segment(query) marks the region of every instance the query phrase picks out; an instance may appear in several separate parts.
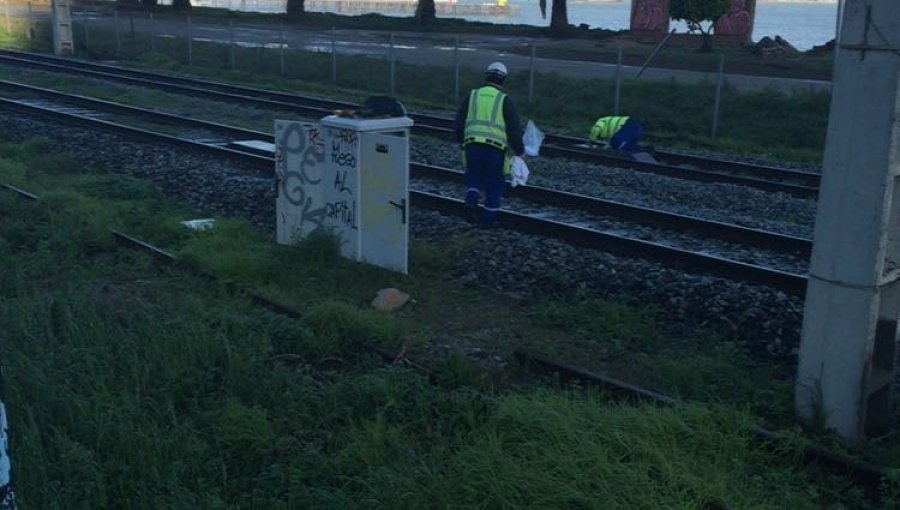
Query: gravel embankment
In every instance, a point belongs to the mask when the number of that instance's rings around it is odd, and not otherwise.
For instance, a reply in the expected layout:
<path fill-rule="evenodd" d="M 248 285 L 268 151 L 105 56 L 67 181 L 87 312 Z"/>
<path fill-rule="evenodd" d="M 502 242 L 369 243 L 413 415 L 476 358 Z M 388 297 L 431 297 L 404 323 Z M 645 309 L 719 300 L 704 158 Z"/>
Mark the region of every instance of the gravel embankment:
<path fill-rule="evenodd" d="M 590 294 L 623 303 L 664 309 L 671 324 L 688 332 L 698 326 L 718 330 L 748 343 L 751 348 L 780 356 L 788 354 L 798 341 L 803 300 L 763 287 L 741 284 L 710 276 L 685 274 L 650 263 L 577 248 L 559 242 L 503 230 L 475 231 L 460 219 L 422 210 L 413 210 L 410 235 L 418 241 L 438 240 L 468 232 L 480 241 L 460 262 L 453 277 L 525 297 Z M 6 113 L 0 135 L 15 142 L 38 136 L 54 140 L 56 150 L 76 156 L 83 164 L 151 179 L 170 195 L 187 201 L 203 215 L 232 215 L 246 218 L 263 228 L 271 229 L 274 216 L 274 191 L 271 178 L 246 173 L 232 163 L 184 151 L 128 141 L 116 136 Z M 732 221 L 755 227 L 809 235 L 815 206 L 811 203 L 731 186 L 701 184 L 578 163 L 536 159 L 530 161 L 533 183 L 543 185 L 552 178 L 557 187 L 724 221 L 733 213 Z M 415 139 L 412 159 L 447 166 L 457 166 L 458 150 L 451 144 Z M 796 223 L 782 221 L 789 217 Z"/>

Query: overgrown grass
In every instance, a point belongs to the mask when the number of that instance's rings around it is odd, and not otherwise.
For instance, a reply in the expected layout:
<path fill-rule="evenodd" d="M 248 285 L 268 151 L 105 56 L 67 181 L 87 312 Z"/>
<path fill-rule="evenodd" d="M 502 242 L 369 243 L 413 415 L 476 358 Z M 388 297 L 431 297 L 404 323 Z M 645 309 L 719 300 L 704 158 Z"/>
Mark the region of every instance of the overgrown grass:
<path fill-rule="evenodd" d="M 48 153 L 45 141 L 0 146 L 0 179 L 38 192 L 43 200 L 33 203 L 0 192 L 0 356 L 6 369 L 14 470 L 22 508 L 266 508 L 701 508 L 714 501 L 736 508 L 864 508 L 866 503 L 840 480 L 816 480 L 819 474 L 798 469 L 800 440 L 776 455 L 752 441 L 750 413 L 722 407 L 679 406 L 671 409 L 610 405 L 602 394 L 494 386 L 462 356 L 450 356 L 437 364 L 440 386 L 431 386 L 419 374 L 371 361 L 358 348 L 364 344 L 396 345 L 405 340 L 404 317 L 369 313 L 361 287 L 397 282 L 398 277 L 337 258 L 334 241 L 318 238 L 291 248 L 275 247 L 237 222 L 220 222 L 213 232 L 193 232 L 176 224 L 189 213 L 165 201 L 151 185 L 87 168 Z M 106 231 L 113 226 L 166 242 L 195 263 L 213 267 L 232 279 L 264 286 L 303 306 L 304 317 L 297 322 L 260 310 L 218 284 L 178 270 L 156 267 L 148 257 L 117 249 Z M 628 346 L 655 335 L 652 316 L 594 302 L 575 304 L 572 310 L 552 306 L 537 315 L 548 328 L 594 314 L 573 330 L 573 339 L 623 338 Z M 441 268 L 450 254 L 418 249 L 424 267 Z M 650 324 L 633 332 L 598 321 Z M 441 302 L 444 315 L 455 311 Z"/>
<path fill-rule="evenodd" d="M 820 162 L 825 141 L 830 94 L 826 92 L 767 90 L 747 93 L 727 86 L 723 91 L 717 137 L 710 138 L 714 92 L 713 83 L 690 84 L 625 80 L 622 87 L 621 111 L 639 118 L 646 126 L 648 140 L 661 146 L 716 150 L 774 160 L 788 160 L 816 164 Z M 122 32 L 117 48 L 115 35 L 95 28 L 86 46 L 84 38 L 76 38 L 78 55 L 101 59 L 114 58 L 152 69 L 185 72 L 254 86 L 336 97 L 356 102 L 369 95 L 388 93 L 389 87 L 389 64 L 386 60 L 343 55 L 337 57 L 337 82 L 332 82 L 331 54 L 292 50 L 285 53 L 285 75 L 281 76 L 279 50 L 238 47 L 234 49 L 235 68 L 231 67 L 231 51 L 227 45 L 195 42 L 192 48 L 192 65 L 188 65 L 187 41 L 183 35 L 156 39 L 151 47 L 149 34 Z M 516 99 L 523 118 L 532 119 L 546 130 L 585 137 L 597 116 L 610 114 L 613 106 L 614 84 L 611 80 L 581 79 L 540 72 L 536 73 L 533 104 L 528 103 L 528 72 L 513 72 L 508 81 L 508 92 Z M 453 68 L 395 63 L 395 94 L 411 108 L 454 111 L 456 104 Z M 30 41 L 22 35 L 1 43 L 5 46 L 46 49 L 48 32 L 45 25 L 36 25 L 37 36 Z M 461 93 L 480 83 L 482 76 L 479 71 L 463 68 L 460 73 Z"/>
<path fill-rule="evenodd" d="M 534 508 L 701 508 L 708 501 L 721 501 L 737 508 L 790 504 L 792 508 L 815 508 L 832 497 L 831 490 L 808 484 L 803 474 L 792 469 L 797 452 L 775 457 L 751 440 L 747 415 L 722 409 L 625 407 L 575 395 L 535 392 L 486 395 L 466 389 L 435 389 L 416 373 L 361 363 L 336 369 L 306 344 L 317 341 L 315 329 L 249 309 L 247 305 L 181 274 L 160 274 L 146 259 L 126 253 L 111 253 L 114 259 L 84 268 L 75 252 L 54 264 L 17 264 L 22 286 L 13 300 L 4 295 L 2 353 L 8 376 L 14 466 L 21 507 L 47 509 L 96 508 Z M 53 271 L 56 286 L 29 283 Z M 20 256 L 3 251 L 3 262 L 21 262 Z"/>

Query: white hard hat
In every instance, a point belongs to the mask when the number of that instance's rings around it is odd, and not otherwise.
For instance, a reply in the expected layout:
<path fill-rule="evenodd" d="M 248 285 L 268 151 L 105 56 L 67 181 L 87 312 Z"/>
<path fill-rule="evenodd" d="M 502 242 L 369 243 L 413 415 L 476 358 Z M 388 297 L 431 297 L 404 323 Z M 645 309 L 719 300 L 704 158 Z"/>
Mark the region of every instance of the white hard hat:
<path fill-rule="evenodd" d="M 507 69 L 505 65 L 501 62 L 492 62 L 487 68 L 486 73 L 490 73 L 497 74 L 504 77 L 507 76 Z"/>

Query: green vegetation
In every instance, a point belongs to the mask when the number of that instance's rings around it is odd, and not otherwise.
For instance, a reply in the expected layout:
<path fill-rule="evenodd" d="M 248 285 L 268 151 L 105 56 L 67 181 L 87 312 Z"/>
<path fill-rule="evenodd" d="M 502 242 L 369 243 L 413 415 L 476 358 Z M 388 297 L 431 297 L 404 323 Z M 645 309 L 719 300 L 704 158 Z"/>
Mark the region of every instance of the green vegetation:
<path fill-rule="evenodd" d="M 688 29 L 692 32 L 699 31 L 703 37 L 701 51 L 708 52 L 712 50 L 711 33 L 715 22 L 728 11 L 732 4 L 731 0 L 673 0 L 670 5 L 669 14 L 672 19 L 683 20 L 687 23 Z"/>
<path fill-rule="evenodd" d="M 711 83 L 689 85 L 672 82 L 624 80 L 620 111 L 641 119 L 645 125 L 649 141 L 664 147 L 703 149 L 753 156 L 773 161 L 786 160 L 819 164 L 824 147 L 830 98 L 827 92 L 804 91 L 784 92 L 772 90 L 745 93 L 727 85 L 723 90 L 717 138 L 710 138 L 715 86 Z M 198 42 L 192 45 L 190 66 L 186 39 L 182 37 L 156 38 L 152 45 L 147 35 L 130 33 L 123 28 L 117 48 L 115 35 L 94 28 L 88 38 L 78 38 L 76 51 L 80 55 L 98 59 L 117 58 L 147 68 L 188 73 L 253 86 L 359 101 L 366 96 L 385 93 L 390 89 L 389 63 L 383 60 L 343 55 L 337 56 L 337 81 L 332 81 L 332 58 L 330 54 L 311 51 L 289 51 L 284 54 L 284 77 L 281 73 L 280 51 L 272 49 L 237 47 L 233 51 L 226 45 Z M 533 104 L 528 102 L 529 74 L 515 71 L 508 81 L 509 94 L 516 99 L 523 118 L 532 119 L 546 131 L 559 132 L 583 137 L 596 118 L 612 111 L 615 86 L 611 80 L 570 78 L 556 74 L 536 73 Z M 395 65 L 395 93 L 409 108 L 442 111 L 449 115 L 457 106 L 453 68 L 399 63 Z M 40 49 L 47 48 L 46 27 L 38 27 L 38 36 L 31 41 L 22 36 L 3 45 Z M 460 94 L 481 82 L 482 74 L 478 71 L 462 69 L 460 75 Z M 609 54 L 610 48 L 603 48 L 597 54 Z M 76 26 L 76 33 L 83 32 L 84 26 Z"/>
<path fill-rule="evenodd" d="M 393 348 L 434 326 L 428 337 L 443 336 L 457 315 L 455 296 L 426 272 L 452 259 L 452 252 L 417 246 L 412 277 L 407 278 L 339 259 L 332 239 L 315 238 L 293 247 L 277 247 L 239 222 L 220 220 L 212 231 L 194 232 L 176 223 L 192 213 L 168 203 L 152 185 L 54 156 L 44 140 L 18 145 L 0 144 L 0 182 L 17 184 L 42 196 L 34 203 L 0 190 L 0 354 L 6 373 L 14 474 L 22 509 L 125 508 L 285 509 L 290 508 L 620 508 L 624 509 L 703 508 L 719 503 L 731 508 L 865 508 L 870 505 L 843 481 L 799 468 L 801 440 L 774 453 L 752 439 L 750 414 L 723 406 L 662 408 L 611 404 L 603 394 L 488 383 L 480 369 L 458 353 L 434 362 L 439 387 L 414 372 L 368 358 L 359 347 L 371 343 Z M 223 285 L 176 268 L 157 267 L 147 256 L 116 247 L 106 229 L 114 227 L 156 241 L 194 263 L 220 271 L 231 280 L 262 286 L 287 301 L 302 305 L 303 317 L 297 322 L 256 308 Z M 573 328 L 575 341 L 596 332 L 631 345 L 645 337 L 659 338 L 652 315 L 594 302 L 527 312 L 545 327 L 555 327 L 600 308 L 607 323 L 641 321 L 637 337 L 592 318 Z M 417 288 L 420 302 L 394 315 L 369 313 L 361 289 L 387 283 Z M 483 292 L 463 291 L 467 299 L 498 300 Z M 431 322 L 439 309 L 446 322 Z"/>

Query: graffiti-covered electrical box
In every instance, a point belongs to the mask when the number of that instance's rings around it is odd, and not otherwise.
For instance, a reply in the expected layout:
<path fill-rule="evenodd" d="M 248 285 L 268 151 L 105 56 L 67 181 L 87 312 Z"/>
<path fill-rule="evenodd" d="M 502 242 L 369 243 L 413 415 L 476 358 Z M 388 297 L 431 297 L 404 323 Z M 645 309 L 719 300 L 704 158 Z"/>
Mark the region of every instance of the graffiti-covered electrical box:
<path fill-rule="evenodd" d="M 325 144 L 324 187 L 325 200 L 324 223 L 341 237 L 341 252 L 344 257 L 407 273 L 409 199 L 408 194 L 409 156 L 409 130 L 413 123 L 409 117 L 364 119 L 329 116 L 320 121 Z"/>
<path fill-rule="evenodd" d="M 278 194 L 276 199 L 277 241 L 281 244 L 292 244 L 318 230 L 331 231 L 340 238 L 342 255 L 347 258 L 407 273 L 409 200 L 408 193 L 409 161 L 409 130 L 413 123 L 408 117 L 365 119 L 327 116 L 317 125 L 292 121 L 276 121 L 276 181 Z"/>

